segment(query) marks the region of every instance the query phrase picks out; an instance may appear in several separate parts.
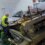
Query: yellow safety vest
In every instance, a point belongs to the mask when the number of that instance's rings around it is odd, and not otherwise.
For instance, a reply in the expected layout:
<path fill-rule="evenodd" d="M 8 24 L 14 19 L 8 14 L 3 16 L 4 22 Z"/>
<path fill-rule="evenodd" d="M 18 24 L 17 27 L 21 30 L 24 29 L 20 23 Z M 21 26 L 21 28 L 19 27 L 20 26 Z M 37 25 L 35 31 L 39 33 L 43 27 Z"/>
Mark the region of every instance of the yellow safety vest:
<path fill-rule="evenodd" d="M 5 24 L 5 19 L 9 17 L 6 16 L 3 16 L 2 19 L 2 26 L 7 27 L 9 25 Z"/>

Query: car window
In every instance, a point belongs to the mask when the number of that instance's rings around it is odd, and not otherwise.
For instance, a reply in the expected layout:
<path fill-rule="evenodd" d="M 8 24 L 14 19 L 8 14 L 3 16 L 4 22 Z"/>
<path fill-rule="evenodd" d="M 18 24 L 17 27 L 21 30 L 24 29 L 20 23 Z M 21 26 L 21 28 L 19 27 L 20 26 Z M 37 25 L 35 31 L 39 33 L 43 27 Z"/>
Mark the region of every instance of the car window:
<path fill-rule="evenodd" d="M 24 12 L 21 11 L 17 12 L 17 13 L 12 16 L 14 17 L 21 17 L 23 13 Z"/>

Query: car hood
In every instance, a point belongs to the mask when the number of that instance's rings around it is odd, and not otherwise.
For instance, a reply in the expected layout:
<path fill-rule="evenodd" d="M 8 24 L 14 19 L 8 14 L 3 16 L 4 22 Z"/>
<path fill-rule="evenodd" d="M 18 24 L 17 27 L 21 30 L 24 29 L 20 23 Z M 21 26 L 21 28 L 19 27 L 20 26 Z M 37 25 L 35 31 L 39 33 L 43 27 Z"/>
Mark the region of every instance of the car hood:
<path fill-rule="evenodd" d="M 9 17 L 8 20 L 9 22 L 16 21 L 20 19 L 20 17 Z"/>

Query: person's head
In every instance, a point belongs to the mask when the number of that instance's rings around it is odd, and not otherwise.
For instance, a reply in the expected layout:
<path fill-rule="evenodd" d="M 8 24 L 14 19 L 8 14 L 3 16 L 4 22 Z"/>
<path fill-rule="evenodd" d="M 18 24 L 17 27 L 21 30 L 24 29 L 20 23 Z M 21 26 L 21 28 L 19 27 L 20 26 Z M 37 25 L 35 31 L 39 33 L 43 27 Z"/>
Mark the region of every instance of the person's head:
<path fill-rule="evenodd" d="M 8 17 L 9 17 L 9 14 L 4 14 Z"/>
<path fill-rule="evenodd" d="M 30 9 L 30 6 L 28 6 L 28 9 Z"/>

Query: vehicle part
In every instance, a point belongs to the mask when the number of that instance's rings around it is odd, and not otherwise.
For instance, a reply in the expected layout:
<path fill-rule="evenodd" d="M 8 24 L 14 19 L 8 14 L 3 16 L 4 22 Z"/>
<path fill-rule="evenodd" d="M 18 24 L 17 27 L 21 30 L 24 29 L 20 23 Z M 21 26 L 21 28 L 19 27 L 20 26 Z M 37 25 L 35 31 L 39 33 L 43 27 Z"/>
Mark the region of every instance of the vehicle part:
<path fill-rule="evenodd" d="M 42 16 L 43 17 L 39 16 L 32 19 L 32 20 L 21 20 L 21 21 L 18 21 L 19 24 L 20 24 L 19 28 L 21 29 L 18 32 L 17 31 L 14 33 L 14 30 L 11 30 L 11 32 L 10 32 L 12 35 L 15 38 L 14 34 L 16 34 L 19 37 L 19 40 L 16 38 L 16 40 L 18 40 L 18 42 L 19 42 L 21 36 L 21 42 L 20 43 L 18 43 L 19 45 L 37 45 L 41 40 L 45 39 L 45 16 Z M 28 40 L 27 41 L 23 38 L 25 37 L 32 40 L 31 41 L 28 41 Z M 21 35 L 25 36 L 22 38 L 22 36 Z M 18 34 L 18 32 L 20 32 L 20 34 Z M 23 42 L 22 39 L 24 39 Z M 22 34 L 20 35 L 20 34 Z M 13 32 L 13 33 L 12 33 Z M 17 33 L 16 32 L 17 32 Z M 23 32 L 23 33 L 22 33 Z"/>

